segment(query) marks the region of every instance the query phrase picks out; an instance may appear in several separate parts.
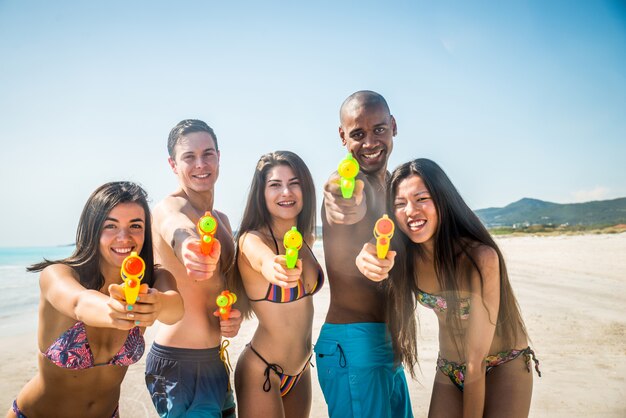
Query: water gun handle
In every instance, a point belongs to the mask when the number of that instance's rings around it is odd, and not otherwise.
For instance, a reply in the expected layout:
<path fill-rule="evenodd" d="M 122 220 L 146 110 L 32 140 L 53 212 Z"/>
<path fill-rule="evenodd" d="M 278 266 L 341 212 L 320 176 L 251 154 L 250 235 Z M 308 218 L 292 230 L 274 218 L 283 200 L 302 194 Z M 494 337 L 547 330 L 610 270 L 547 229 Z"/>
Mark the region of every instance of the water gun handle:
<path fill-rule="evenodd" d="M 122 263 L 121 270 L 121 276 L 124 282 L 124 291 L 126 303 L 132 305 L 136 303 L 140 288 L 140 283 L 144 276 L 145 270 L 145 263 L 141 257 L 137 253 L 133 251 L 130 255 L 126 257 Z"/>
<path fill-rule="evenodd" d="M 197 230 L 200 237 L 200 247 L 202 254 L 207 255 L 211 254 L 214 243 L 216 239 L 214 236 L 217 230 L 217 226 L 218 226 L 216 218 L 212 216 L 211 211 L 206 211 L 204 215 L 199 219 L 197 226 Z"/>
<path fill-rule="evenodd" d="M 343 199 L 349 199 L 352 197 L 355 186 L 355 179 L 353 178 L 346 178 L 342 177 L 340 181 L 340 185 Z"/>
<path fill-rule="evenodd" d="M 221 292 L 221 293 L 216 299 L 216 303 L 218 307 L 216 311 L 219 315 L 221 319 L 225 321 L 229 319 L 232 306 L 237 300 L 236 294 L 233 293 L 227 290 L 226 290 Z"/>
<path fill-rule="evenodd" d="M 285 255 L 287 268 L 292 269 L 295 267 L 298 257 L 298 249 L 290 248 L 288 248 Z"/>
<path fill-rule="evenodd" d="M 380 218 L 377 221 L 374 228 L 374 236 L 376 239 L 376 243 L 377 257 L 380 259 L 385 259 L 388 253 L 391 238 L 392 238 L 395 228 L 393 221 L 385 214 Z"/>

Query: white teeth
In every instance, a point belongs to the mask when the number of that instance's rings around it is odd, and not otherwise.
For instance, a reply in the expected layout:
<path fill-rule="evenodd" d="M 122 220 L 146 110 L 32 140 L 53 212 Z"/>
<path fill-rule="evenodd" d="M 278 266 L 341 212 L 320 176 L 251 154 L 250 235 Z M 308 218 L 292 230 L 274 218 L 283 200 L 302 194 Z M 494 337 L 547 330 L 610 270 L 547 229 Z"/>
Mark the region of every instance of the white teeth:
<path fill-rule="evenodd" d="M 362 154 L 362 156 L 366 159 L 373 159 L 377 158 L 382 154 L 382 150 L 377 151 L 379 152 L 367 154 Z"/>
<path fill-rule="evenodd" d="M 200 174 L 198 175 L 193 176 L 200 179 L 208 178 L 209 176 L 209 174 Z"/>
<path fill-rule="evenodd" d="M 278 202 L 277 204 L 280 206 L 291 206 L 295 205 L 295 201 L 285 201 L 283 202 Z"/>
<path fill-rule="evenodd" d="M 119 254 L 126 254 L 130 252 L 131 252 L 132 248 L 130 247 L 126 248 L 112 248 L 112 251 Z"/>
<path fill-rule="evenodd" d="M 423 226 L 426 222 L 426 220 L 417 220 L 415 221 L 410 221 L 408 224 L 409 228 L 413 229 L 417 229 Z"/>

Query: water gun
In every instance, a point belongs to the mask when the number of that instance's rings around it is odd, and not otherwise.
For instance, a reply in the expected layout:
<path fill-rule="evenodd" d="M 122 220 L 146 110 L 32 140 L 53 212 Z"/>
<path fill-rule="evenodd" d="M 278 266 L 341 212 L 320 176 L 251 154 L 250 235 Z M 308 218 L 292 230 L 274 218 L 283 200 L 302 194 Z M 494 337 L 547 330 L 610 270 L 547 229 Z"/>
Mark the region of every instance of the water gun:
<path fill-rule="evenodd" d="M 374 228 L 373 234 L 376 239 L 376 243 L 377 255 L 379 259 L 385 259 L 387 255 L 389 248 L 390 241 L 393 235 L 395 228 L 394 222 L 385 214 L 376 221 Z"/>
<path fill-rule="evenodd" d="M 218 224 L 216 218 L 211 215 L 210 211 L 206 211 L 204 216 L 199 219 L 197 226 L 197 230 L 201 238 L 200 242 L 201 250 L 202 254 L 207 255 L 211 254 L 214 242 L 216 239 L 214 236 L 217 230 Z"/>
<path fill-rule="evenodd" d="M 132 305 L 136 303 L 140 288 L 140 283 L 144 276 L 145 270 L 145 261 L 134 251 L 123 260 L 121 268 L 121 276 L 124 282 L 124 291 L 127 304 Z"/>
<path fill-rule="evenodd" d="M 296 226 L 293 226 L 290 230 L 286 232 L 283 239 L 283 243 L 286 250 L 286 255 L 285 253 L 287 268 L 291 269 L 295 267 L 298 257 L 298 250 L 302 247 L 303 239 Z"/>
<path fill-rule="evenodd" d="M 228 320 L 229 318 L 232 305 L 237 301 L 236 293 L 232 293 L 228 290 L 224 290 L 217 296 L 216 301 L 218 308 L 216 311 L 220 316 L 221 320 Z"/>
<path fill-rule="evenodd" d="M 343 198 L 347 199 L 351 199 L 355 186 L 355 178 L 359 171 L 359 165 L 356 159 L 349 153 L 345 158 L 340 161 L 338 168 L 338 173 L 341 177 L 340 181 L 340 185 Z"/>

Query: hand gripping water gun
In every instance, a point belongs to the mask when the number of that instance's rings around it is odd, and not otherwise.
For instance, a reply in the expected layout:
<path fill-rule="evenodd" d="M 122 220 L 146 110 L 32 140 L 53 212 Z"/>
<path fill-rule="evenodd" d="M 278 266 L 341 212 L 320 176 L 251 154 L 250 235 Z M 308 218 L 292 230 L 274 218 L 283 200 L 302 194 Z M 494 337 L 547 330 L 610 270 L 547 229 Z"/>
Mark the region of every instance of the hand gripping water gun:
<path fill-rule="evenodd" d="M 211 254 L 214 242 L 216 239 L 214 236 L 217 230 L 218 224 L 216 219 L 211 215 L 210 211 L 206 211 L 204 216 L 199 219 L 197 226 L 197 230 L 200 236 L 201 240 L 201 250 L 202 254 L 207 255 Z"/>
<path fill-rule="evenodd" d="M 377 257 L 380 259 L 385 259 L 387 255 L 389 249 L 390 239 L 392 238 L 395 228 L 393 221 L 385 214 L 376 221 L 373 233 L 376 240 Z"/>
<path fill-rule="evenodd" d="M 345 158 L 340 161 L 338 168 L 338 173 L 341 177 L 340 181 L 340 185 L 342 193 L 343 198 L 347 199 L 351 199 L 355 186 L 355 178 L 359 171 L 359 165 L 356 159 L 349 153 Z"/>
<path fill-rule="evenodd" d="M 283 243 L 286 250 L 286 255 L 285 253 L 287 268 L 291 269 L 295 267 L 298 257 L 298 250 L 302 247 L 303 239 L 296 226 L 293 226 L 290 230 L 286 232 L 283 239 Z"/>
<path fill-rule="evenodd" d="M 222 320 L 228 320 L 230 315 L 231 307 L 237 300 L 236 294 L 232 293 L 228 290 L 223 290 L 221 294 L 217 296 L 216 301 L 218 308 L 215 312 L 218 312 Z"/>
<path fill-rule="evenodd" d="M 124 281 L 124 291 L 127 304 L 132 305 L 136 303 L 140 288 L 140 283 L 144 276 L 145 270 L 145 261 L 134 251 L 123 260 L 121 268 L 121 276 Z"/>

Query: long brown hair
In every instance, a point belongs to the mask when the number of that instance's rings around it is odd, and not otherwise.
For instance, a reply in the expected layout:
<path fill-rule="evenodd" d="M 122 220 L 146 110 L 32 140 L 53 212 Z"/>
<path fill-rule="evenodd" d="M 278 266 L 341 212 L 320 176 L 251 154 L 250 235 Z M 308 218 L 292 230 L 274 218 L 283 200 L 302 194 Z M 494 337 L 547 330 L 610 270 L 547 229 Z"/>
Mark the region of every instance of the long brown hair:
<path fill-rule="evenodd" d="M 272 225 L 272 217 L 267 207 L 265 196 L 265 187 L 269 171 L 275 166 L 284 165 L 290 167 L 299 181 L 303 198 L 303 207 L 297 218 L 297 228 L 306 240 L 315 233 L 316 209 L 315 187 L 310 171 L 302 159 L 295 153 L 288 151 L 276 151 L 262 155 L 258 162 L 254 172 L 246 205 L 238 231 L 235 238 L 236 253 L 234 263 L 228 278 L 230 283 L 230 287 L 236 290 L 238 297 L 237 307 L 245 318 L 249 318 L 251 314 L 250 304 L 245 292 L 241 275 L 238 268 L 238 260 L 240 255 L 239 240 L 244 234 L 250 231 L 256 231 Z"/>
<path fill-rule="evenodd" d="M 38 272 L 53 264 L 65 264 L 75 269 L 78 273 L 81 285 L 88 289 L 100 290 L 106 281 L 99 269 L 101 255 L 99 249 L 99 243 L 104 223 L 108 215 L 115 206 L 122 203 L 135 203 L 140 205 L 145 213 L 144 242 L 140 255 L 147 265 L 143 282 L 152 287 L 154 283 L 154 260 L 151 227 L 151 217 L 146 192 L 138 185 L 131 182 L 122 181 L 106 183 L 93 192 L 86 202 L 79 220 L 76 236 L 76 247 L 74 253 L 65 259 L 57 260 L 45 260 L 28 267 L 27 272 Z"/>
<path fill-rule="evenodd" d="M 428 190 L 436 208 L 439 221 L 434 237 L 434 260 L 436 276 L 440 287 L 445 294 L 449 312 L 459 312 L 459 290 L 463 269 L 460 263 L 464 256 L 470 261 L 474 269 L 478 271 L 482 287 L 483 278 L 471 251 L 477 243 L 488 246 L 496 251 L 499 261 L 500 283 L 500 305 L 496 326 L 496 335 L 500 336 L 505 344 L 513 345 L 520 331 L 527 335 L 517 302 L 510 284 L 503 256 L 492 237 L 479 219 L 464 201 L 444 171 L 434 162 L 428 159 L 417 159 L 401 165 L 394 170 L 388 182 L 387 195 L 387 207 L 391 218 L 396 222 L 393 206 L 400 182 L 413 175 L 420 176 Z M 387 311 L 390 331 L 393 336 L 394 357 L 397 363 L 403 362 L 414 377 L 413 368 L 417 361 L 415 317 L 416 297 L 416 275 L 414 267 L 415 260 L 423 251 L 420 244 L 414 243 L 399 229 L 394 238 L 393 248 L 398 251 L 387 285 L 389 296 Z M 458 314 L 447 314 L 446 320 L 451 338 L 455 341 L 453 330 L 461 328 Z"/>

